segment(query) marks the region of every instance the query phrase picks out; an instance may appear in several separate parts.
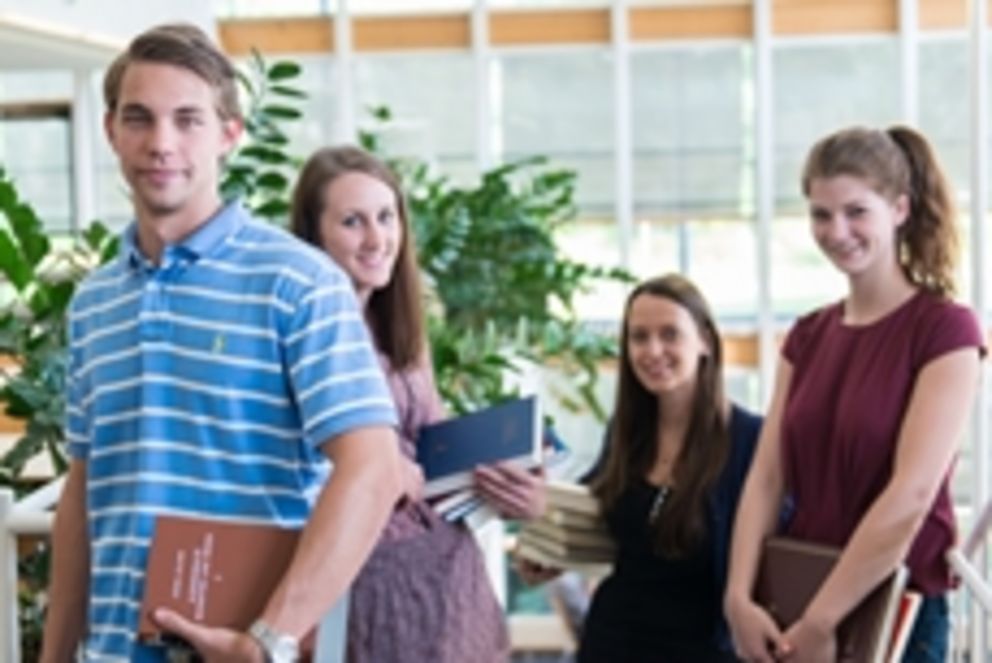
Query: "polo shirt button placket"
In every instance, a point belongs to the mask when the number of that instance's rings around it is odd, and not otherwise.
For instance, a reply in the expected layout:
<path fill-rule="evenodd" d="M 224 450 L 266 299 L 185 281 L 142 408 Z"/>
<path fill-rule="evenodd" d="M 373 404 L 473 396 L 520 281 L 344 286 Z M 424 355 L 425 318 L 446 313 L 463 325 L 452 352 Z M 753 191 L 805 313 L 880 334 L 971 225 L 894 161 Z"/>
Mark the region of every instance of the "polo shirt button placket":
<path fill-rule="evenodd" d="M 160 315 L 165 309 L 165 302 L 166 294 L 160 278 L 160 271 L 156 270 L 150 273 L 144 286 L 141 302 L 140 323 L 140 337 L 142 341 L 156 342 L 164 339 L 164 322 Z"/>

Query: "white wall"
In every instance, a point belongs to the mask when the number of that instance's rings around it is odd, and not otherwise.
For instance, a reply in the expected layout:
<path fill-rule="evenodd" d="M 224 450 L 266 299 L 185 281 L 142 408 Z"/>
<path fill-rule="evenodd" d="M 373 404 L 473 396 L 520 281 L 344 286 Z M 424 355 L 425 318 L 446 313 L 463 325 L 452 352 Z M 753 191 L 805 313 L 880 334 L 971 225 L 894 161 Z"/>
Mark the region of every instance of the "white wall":
<path fill-rule="evenodd" d="M 209 0 L 142 0 L 138 2 L 123 0 L 30 0 L 0 0 L 0 13 L 48 22 L 60 28 L 127 40 L 144 29 L 158 23 L 181 20 L 196 24 L 211 34 L 215 34 L 215 25 Z"/>

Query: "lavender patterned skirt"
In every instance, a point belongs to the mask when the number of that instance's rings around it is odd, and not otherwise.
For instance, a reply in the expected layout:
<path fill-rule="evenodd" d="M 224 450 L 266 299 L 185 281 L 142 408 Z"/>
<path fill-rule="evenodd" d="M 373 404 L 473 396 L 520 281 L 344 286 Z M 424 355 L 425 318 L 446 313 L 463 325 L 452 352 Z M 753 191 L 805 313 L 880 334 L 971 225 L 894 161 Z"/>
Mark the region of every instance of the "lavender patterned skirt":
<path fill-rule="evenodd" d="M 496 663 L 508 660 L 509 646 L 504 618 L 485 571 L 482 555 L 471 533 L 463 527 L 442 521 L 425 503 L 410 503 L 395 512 L 375 549 L 350 590 L 347 655 L 347 663 Z"/>

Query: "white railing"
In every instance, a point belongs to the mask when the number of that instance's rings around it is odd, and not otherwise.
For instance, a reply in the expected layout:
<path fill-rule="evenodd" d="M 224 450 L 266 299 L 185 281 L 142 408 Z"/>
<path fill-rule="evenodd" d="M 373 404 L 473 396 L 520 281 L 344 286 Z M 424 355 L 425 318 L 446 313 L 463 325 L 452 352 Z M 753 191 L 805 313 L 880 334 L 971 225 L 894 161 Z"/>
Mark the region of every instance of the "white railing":
<path fill-rule="evenodd" d="M 986 541 L 992 524 L 992 503 L 988 503 L 977 517 L 971 532 L 962 545 L 951 549 L 947 555 L 947 560 L 952 570 L 961 580 L 962 599 L 957 615 L 962 618 L 960 627 L 954 629 L 955 643 L 953 654 L 955 661 L 985 661 L 990 653 L 985 651 L 983 656 L 972 656 L 968 654 L 986 640 L 987 625 L 992 614 L 992 584 L 987 576 L 988 570 Z"/>
<path fill-rule="evenodd" d="M 52 508 L 60 497 L 64 479 L 59 478 L 21 500 L 15 500 L 13 492 L 8 489 L 0 489 L 0 660 L 16 663 L 21 662 L 20 635 L 18 616 L 18 537 L 22 535 L 46 535 L 51 532 L 53 517 Z"/>
<path fill-rule="evenodd" d="M 20 663 L 20 632 L 18 618 L 18 537 L 24 535 L 48 535 L 51 531 L 54 515 L 50 509 L 58 502 L 64 480 L 60 478 L 19 500 L 15 500 L 13 492 L 8 489 L 0 489 L 0 660 L 12 663 Z M 970 636 L 975 629 L 984 629 L 992 613 L 992 584 L 983 573 L 985 566 L 975 555 L 985 555 L 985 541 L 992 526 L 992 503 L 980 513 L 971 532 L 962 545 L 949 551 L 947 558 L 949 565 L 961 580 L 963 593 L 963 622 L 955 627 L 954 660 L 983 661 L 988 657 L 967 656 L 974 639 Z M 331 629 L 335 634 L 334 641 L 343 636 L 340 625 Z M 320 648 L 326 655 L 333 646 Z M 329 624 L 325 623 L 321 630 L 328 628 Z M 329 619 L 324 622 L 332 622 L 337 620 Z"/>

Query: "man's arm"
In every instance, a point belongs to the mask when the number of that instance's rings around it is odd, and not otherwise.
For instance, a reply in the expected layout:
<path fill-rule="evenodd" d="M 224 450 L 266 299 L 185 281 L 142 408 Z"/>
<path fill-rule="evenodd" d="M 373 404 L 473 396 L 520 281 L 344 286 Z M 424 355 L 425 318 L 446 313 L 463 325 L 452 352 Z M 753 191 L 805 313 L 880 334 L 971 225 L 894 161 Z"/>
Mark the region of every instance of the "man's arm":
<path fill-rule="evenodd" d="M 314 626 L 350 585 L 373 548 L 393 508 L 402 495 L 404 483 L 399 448 L 392 428 L 377 427 L 359 429 L 344 434 L 325 444 L 324 449 L 334 465 L 332 477 L 320 496 L 286 574 L 267 604 L 261 618 L 276 630 L 301 638 Z"/>
<path fill-rule="evenodd" d="M 90 551 L 87 519 L 86 474 L 86 461 L 76 459 L 71 463 L 56 513 L 52 537 L 52 575 L 50 585 L 50 594 L 43 638 L 42 663 L 62 663 L 73 660 L 76 649 L 84 633 L 86 622 L 86 605 L 89 588 L 89 559 Z"/>
<path fill-rule="evenodd" d="M 366 427 L 347 432 L 325 443 L 323 447 L 334 465 L 332 476 L 319 497 L 286 573 L 268 602 L 260 618 L 276 631 L 301 638 L 312 629 L 349 586 L 370 553 L 403 490 L 401 458 L 394 431 L 387 427 Z M 183 619 L 171 611 L 157 610 L 154 617 L 161 627 L 182 637 L 195 647 L 208 663 L 250 662 L 264 660 L 257 644 L 251 636 L 226 629 L 201 626 Z"/>

